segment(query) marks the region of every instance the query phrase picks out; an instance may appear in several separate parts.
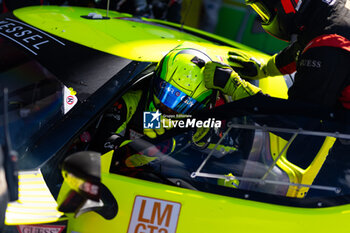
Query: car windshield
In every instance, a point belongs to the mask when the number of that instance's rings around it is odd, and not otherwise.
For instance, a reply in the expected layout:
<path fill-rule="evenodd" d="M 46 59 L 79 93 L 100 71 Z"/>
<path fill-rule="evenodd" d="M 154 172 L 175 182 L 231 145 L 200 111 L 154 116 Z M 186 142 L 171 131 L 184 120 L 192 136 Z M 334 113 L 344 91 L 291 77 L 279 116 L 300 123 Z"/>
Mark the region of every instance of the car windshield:
<path fill-rule="evenodd" d="M 118 160 L 118 154 L 129 154 L 125 162 L 114 161 L 112 171 L 120 174 L 163 183 L 168 183 L 186 188 L 224 195 L 232 196 L 288 205 L 320 207 L 324 205 L 337 205 L 329 201 L 325 204 L 322 200 L 343 197 L 350 194 L 348 175 L 350 171 L 350 163 L 348 157 L 350 146 L 350 135 L 346 131 L 346 123 L 336 120 L 324 119 L 334 115 L 325 110 L 325 118 L 307 117 L 299 115 L 277 114 L 273 113 L 269 114 L 256 110 L 247 111 L 250 107 L 242 111 L 243 104 L 232 103 L 210 114 L 199 115 L 202 121 L 201 127 L 195 127 L 199 119 L 183 119 L 184 123 L 178 122 L 175 127 L 184 126 L 180 129 L 170 131 L 171 137 L 161 137 L 150 142 L 143 138 L 135 140 L 126 145 L 119 148 L 113 159 Z M 285 100 L 279 100 L 279 105 L 283 106 Z M 238 105 L 240 109 L 234 111 Z M 306 110 L 311 113 L 312 109 Z"/>
<path fill-rule="evenodd" d="M 8 108 L 9 128 L 9 133 L 12 144 L 13 150 L 25 150 L 28 144 L 32 140 L 36 140 L 44 130 L 46 130 L 51 126 L 53 122 L 58 120 L 64 116 L 69 110 L 69 105 L 74 105 L 76 100 L 73 94 L 71 97 L 71 104 L 64 104 L 65 95 L 69 96 L 69 90 L 57 80 L 55 76 L 46 69 L 35 60 L 28 57 L 20 50 L 4 39 L 0 39 L 0 50 L 2 54 L 0 58 L 0 105 L 1 109 L 0 132 L 0 141 L 3 146 L 5 142 L 4 127 L 4 106 Z M 8 103 L 4 101 L 4 90 L 7 89 L 8 93 L 5 97 L 8 98 Z"/>

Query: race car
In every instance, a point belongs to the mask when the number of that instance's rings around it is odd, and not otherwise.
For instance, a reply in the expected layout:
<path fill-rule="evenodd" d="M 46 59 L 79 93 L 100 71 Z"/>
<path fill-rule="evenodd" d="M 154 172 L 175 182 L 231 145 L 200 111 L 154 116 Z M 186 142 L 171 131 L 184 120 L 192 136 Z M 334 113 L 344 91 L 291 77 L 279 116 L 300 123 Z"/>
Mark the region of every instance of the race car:
<path fill-rule="evenodd" d="M 4 232 L 120 232 L 157 233 L 190 232 L 284 232 L 306 231 L 313 232 L 345 231 L 349 226 L 349 182 L 342 176 L 347 170 L 347 165 L 327 155 L 337 139 L 346 142 L 350 139 L 342 113 L 334 112 L 316 106 L 286 100 L 290 77 L 269 77 L 253 83 L 268 95 L 258 95 L 232 102 L 228 99 L 221 105 L 182 119 L 187 127 L 174 127 L 155 139 L 144 137 L 120 143 L 120 138 L 110 142 L 112 146 L 109 151 L 98 151 L 94 145 L 98 131 L 105 130 L 100 127 L 108 112 L 125 93 L 136 88 L 145 88 L 153 78 L 157 64 L 165 54 L 181 44 L 188 43 L 205 48 L 207 53 L 219 60 L 226 61 L 229 52 L 236 51 L 265 61 L 269 56 L 232 41 L 188 27 L 164 21 L 133 17 L 132 15 L 89 8 L 46 6 L 39 6 L 19 9 L 0 17 L 0 85 L 8 89 L 8 101 L 1 101 L 0 105 L 7 105 L 9 122 L 9 134 L 14 148 L 18 153 L 19 185 L 19 201 L 8 204 Z M 206 124 L 210 127 L 202 141 L 194 141 L 194 135 Z M 142 164 L 145 158 L 148 162 L 141 171 L 135 162 L 127 160 L 134 157 Z M 5 144 L 6 136 L 0 135 L 1 143 Z"/>

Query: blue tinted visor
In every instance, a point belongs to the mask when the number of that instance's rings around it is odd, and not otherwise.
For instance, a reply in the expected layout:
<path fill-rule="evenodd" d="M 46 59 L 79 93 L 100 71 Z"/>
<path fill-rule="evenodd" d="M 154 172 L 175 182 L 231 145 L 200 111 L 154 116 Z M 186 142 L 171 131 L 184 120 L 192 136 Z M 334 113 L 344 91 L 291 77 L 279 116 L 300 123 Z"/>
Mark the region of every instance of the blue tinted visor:
<path fill-rule="evenodd" d="M 193 98 L 189 96 L 174 86 L 162 79 L 158 77 L 155 78 L 154 89 L 154 93 L 155 95 L 159 100 L 164 105 L 177 113 L 188 114 L 194 111 L 199 110 L 200 110 L 206 107 L 204 105 Z"/>

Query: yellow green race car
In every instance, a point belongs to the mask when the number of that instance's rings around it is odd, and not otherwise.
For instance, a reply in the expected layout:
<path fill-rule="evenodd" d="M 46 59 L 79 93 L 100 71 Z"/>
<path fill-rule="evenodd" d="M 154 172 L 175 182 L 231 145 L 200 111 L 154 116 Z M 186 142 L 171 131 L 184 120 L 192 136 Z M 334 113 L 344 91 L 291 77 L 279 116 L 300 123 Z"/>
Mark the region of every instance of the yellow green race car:
<path fill-rule="evenodd" d="M 1 115 L 9 118 L 9 136 L 0 135 L 2 146 L 10 139 L 14 150 L 18 151 L 19 189 L 19 200 L 8 204 L 3 232 L 35 233 L 48 232 L 90 233 L 103 232 L 147 233 L 288 232 L 346 232 L 350 225 L 349 181 L 346 177 L 348 166 L 327 155 L 337 139 L 346 143 L 350 139 L 345 121 L 340 121 L 342 114 L 301 103 L 286 101 L 288 87 L 293 80 L 289 77 L 272 77 L 252 82 L 269 95 L 255 96 L 233 102 L 223 95 L 221 105 L 191 116 L 209 127 L 220 121 L 220 126 L 206 131 L 200 142 L 193 138 L 204 126 L 194 127 L 191 119 L 182 119 L 189 127 L 174 127 L 155 140 L 143 137 L 130 141 L 111 140 L 109 151 L 98 151 L 94 145 L 96 134 L 112 107 L 118 108 L 117 101 L 128 91 L 147 87 L 153 76 L 157 62 L 172 49 L 182 44 L 199 46 L 216 59 L 226 61 L 228 52 L 239 52 L 265 61 L 269 56 L 232 41 L 188 27 L 162 21 L 135 17 L 117 12 L 109 12 L 108 18 L 103 10 L 73 7 L 42 6 L 19 9 L 0 16 L 0 87 L 8 89 L 8 93 L 0 92 L 1 106 L 9 109 Z M 0 121 L 1 133 L 6 124 Z"/>

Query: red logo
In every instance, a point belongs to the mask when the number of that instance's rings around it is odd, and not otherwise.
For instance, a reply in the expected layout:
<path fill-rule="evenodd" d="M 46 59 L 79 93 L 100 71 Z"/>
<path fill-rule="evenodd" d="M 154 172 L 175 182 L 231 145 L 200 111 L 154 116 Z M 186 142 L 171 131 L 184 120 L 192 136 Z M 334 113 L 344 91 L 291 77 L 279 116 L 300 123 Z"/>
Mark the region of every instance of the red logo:
<path fill-rule="evenodd" d="M 66 103 L 70 105 L 74 104 L 74 97 L 70 95 L 71 96 L 67 96 L 66 101 Z"/>

